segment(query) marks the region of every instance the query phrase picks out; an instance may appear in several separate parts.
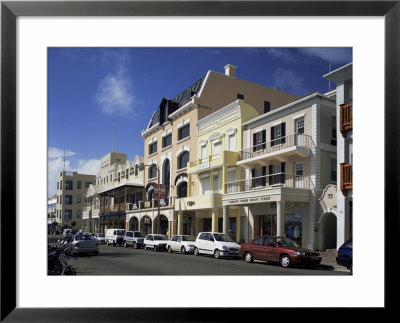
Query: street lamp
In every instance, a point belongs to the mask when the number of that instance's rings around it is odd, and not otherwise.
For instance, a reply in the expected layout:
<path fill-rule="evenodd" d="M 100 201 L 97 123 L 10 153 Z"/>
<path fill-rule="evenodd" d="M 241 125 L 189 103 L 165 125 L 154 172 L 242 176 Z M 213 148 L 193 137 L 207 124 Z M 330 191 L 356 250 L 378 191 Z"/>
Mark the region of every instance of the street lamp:
<path fill-rule="evenodd" d="M 158 194 L 158 203 L 157 210 L 158 208 L 157 215 L 158 219 L 160 220 L 160 184 L 160 171 L 158 165 L 154 164 L 148 165 L 143 164 L 145 163 L 140 163 L 139 166 L 139 170 L 144 170 L 145 167 L 156 167 L 157 174 L 157 178 Z M 153 198 L 154 200 L 154 197 Z M 154 220 L 153 221 L 154 223 Z"/>

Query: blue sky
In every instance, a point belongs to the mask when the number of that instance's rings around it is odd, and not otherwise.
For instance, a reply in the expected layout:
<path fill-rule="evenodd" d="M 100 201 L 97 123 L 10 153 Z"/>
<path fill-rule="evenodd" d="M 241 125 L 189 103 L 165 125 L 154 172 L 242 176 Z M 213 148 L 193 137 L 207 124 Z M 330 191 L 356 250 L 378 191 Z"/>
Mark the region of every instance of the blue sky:
<path fill-rule="evenodd" d="M 140 132 L 146 128 L 151 117 L 163 97 L 173 97 L 202 77 L 210 70 L 224 73 L 224 66 L 229 63 L 238 66 L 236 76 L 243 79 L 271 87 L 277 87 L 299 96 L 316 91 L 323 93 L 329 91 L 329 82 L 321 77 L 329 71 L 329 63 L 333 70 L 352 61 L 352 48 L 346 48 L 48 48 L 48 197 L 55 194 L 57 173 L 64 169 L 64 149 L 65 151 L 65 170 L 94 175 L 98 170 L 100 158 L 113 149 L 113 125 L 115 120 L 115 151 L 127 154 L 130 161 L 137 155 L 143 155 L 144 143 Z M 331 84 L 331 90 L 336 85 Z"/>

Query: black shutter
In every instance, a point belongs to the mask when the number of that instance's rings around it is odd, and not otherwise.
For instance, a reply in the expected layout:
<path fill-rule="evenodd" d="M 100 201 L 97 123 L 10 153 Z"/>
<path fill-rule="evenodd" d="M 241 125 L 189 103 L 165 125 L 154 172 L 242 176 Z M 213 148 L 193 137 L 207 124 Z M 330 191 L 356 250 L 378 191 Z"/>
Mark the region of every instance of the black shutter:
<path fill-rule="evenodd" d="M 269 181 L 269 185 L 273 185 L 274 183 L 272 174 L 273 172 L 273 165 L 269 165 L 269 178 L 268 176 Z"/>
<path fill-rule="evenodd" d="M 284 184 L 285 182 L 285 162 L 281 163 L 281 184 Z"/>
<path fill-rule="evenodd" d="M 275 140 L 274 135 L 274 127 L 272 127 L 270 128 L 271 140 L 271 147 L 275 145 L 274 138 Z"/>
<path fill-rule="evenodd" d="M 281 143 L 285 143 L 286 141 L 286 130 L 285 123 L 282 123 L 281 126 L 281 130 L 282 136 Z"/>
<path fill-rule="evenodd" d="M 257 151 L 256 142 L 256 133 L 253 133 L 253 151 L 252 149 L 253 152 Z"/>
<path fill-rule="evenodd" d="M 262 169 L 262 177 L 263 175 L 262 180 L 262 185 L 265 186 L 266 186 L 266 166 L 263 166 Z"/>
<path fill-rule="evenodd" d="M 252 187 L 251 188 L 255 187 L 255 180 L 254 177 L 255 179 L 255 174 L 256 170 L 254 169 L 252 169 L 252 186 L 251 184 Z"/>
<path fill-rule="evenodd" d="M 266 130 L 264 130 L 266 129 L 262 130 L 262 140 L 263 144 L 262 145 L 262 149 L 265 149 L 266 147 Z"/>

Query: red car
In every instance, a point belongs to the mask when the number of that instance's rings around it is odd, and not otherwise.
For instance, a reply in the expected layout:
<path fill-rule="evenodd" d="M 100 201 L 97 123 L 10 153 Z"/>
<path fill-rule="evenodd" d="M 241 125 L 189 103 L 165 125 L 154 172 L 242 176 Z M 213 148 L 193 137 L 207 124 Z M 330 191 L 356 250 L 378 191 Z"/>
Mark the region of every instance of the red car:
<path fill-rule="evenodd" d="M 273 262 L 279 262 L 282 267 L 286 268 L 292 265 L 302 265 L 313 266 L 321 263 L 322 258 L 320 254 L 312 250 L 301 248 L 291 239 L 283 237 L 261 236 L 250 241 L 250 242 L 241 244 L 240 255 L 244 258 L 246 262 L 250 263 L 254 260 L 268 261 Z"/>

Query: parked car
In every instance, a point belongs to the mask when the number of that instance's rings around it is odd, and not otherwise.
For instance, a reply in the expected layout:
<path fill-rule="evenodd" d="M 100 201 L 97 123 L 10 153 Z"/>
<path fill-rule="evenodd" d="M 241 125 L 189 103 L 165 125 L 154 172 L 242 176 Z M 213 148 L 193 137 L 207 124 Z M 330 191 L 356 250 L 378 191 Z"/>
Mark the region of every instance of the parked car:
<path fill-rule="evenodd" d="M 125 248 L 129 245 L 133 245 L 131 246 L 136 249 L 139 248 L 143 248 L 144 244 L 144 239 L 146 236 L 146 234 L 142 232 L 138 231 L 126 231 L 123 240 L 123 244 Z"/>
<path fill-rule="evenodd" d="M 182 253 L 183 254 L 188 253 L 186 252 L 192 253 L 194 250 L 196 238 L 194 236 L 190 235 L 175 235 L 169 240 L 168 240 L 166 248 L 167 248 L 168 252 L 172 253 L 174 251 L 178 251 Z"/>
<path fill-rule="evenodd" d="M 88 234 L 77 234 L 72 240 L 70 244 L 70 249 L 69 251 L 72 256 L 82 253 L 93 253 L 97 256 L 99 253 L 98 241 L 90 235 Z"/>
<path fill-rule="evenodd" d="M 350 238 L 338 249 L 337 254 L 336 261 L 338 265 L 344 266 L 348 269 L 350 269 L 351 274 L 352 272 L 352 238 Z"/>
<path fill-rule="evenodd" d="M 95 233 L 94 237 L 98 240 L 99 243 L 105 243 L 105 234 L 103 233 Z"/>
<path fill-rule="evenodd" d="M 195 240 L 194 255 L 205 254 L 213 255 L 217 259 L 224 257 L 238 257 L 240 256 L 239 252 L 241 247 L 228 235 L 223 233 L 215 232 L 200 232 Z"/>
<path fill-rule="evenodd" d="M 146 250 L 150 248 L 154 249 L 156 251 L 160 251 L 164 249 L 166 249 L 167 241 L 168 243 L 168 238 L 166 235 L 158 234 L 149 234 L 145 237 L 144 242 L 144 249 Z"/>
<path fill-rule="evenodd" d="M 122 229 L 113 228 L 111 229 L 107 229 L 105 236 L 105 240 L 107 245 L 108 246 L 111 242 L 115 247 L 117 243 L 120 247 L 123 243 L 123 240 L 126 230 Z"/>
<path fill-rule="evenodd" d="M 244 258 L 246 262 L 250 263 L 254 260 L 258 260 L 272 262 L 278 262 L 282 267 L 287 268 L 293 265 L 300 265 L 313 266 L 321 263 L 322 258 L 320 253 L 309 249 L 301 248 L 297 243 L 290 239 L 285 237 L 265 236 L 260 236 L 250 241 L 250 242 L 241 244 L 240 255 Z"/>

